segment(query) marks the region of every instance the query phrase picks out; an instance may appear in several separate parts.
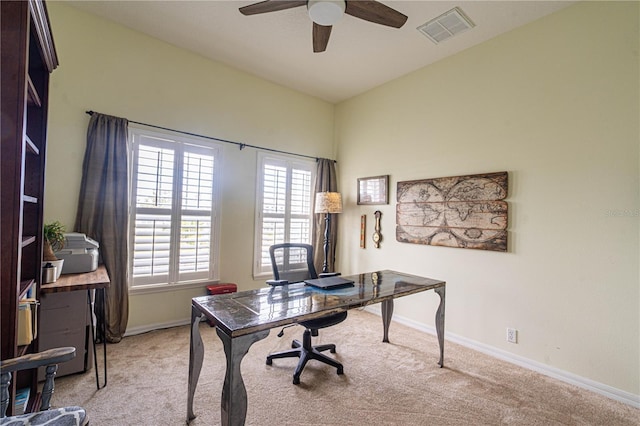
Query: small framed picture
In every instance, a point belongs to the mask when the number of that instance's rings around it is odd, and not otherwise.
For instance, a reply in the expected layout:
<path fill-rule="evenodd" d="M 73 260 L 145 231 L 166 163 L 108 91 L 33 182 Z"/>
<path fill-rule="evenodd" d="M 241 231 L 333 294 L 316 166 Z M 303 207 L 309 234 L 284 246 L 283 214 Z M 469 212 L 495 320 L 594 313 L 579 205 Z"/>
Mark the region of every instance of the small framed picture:
<path fill-rule="evenodd" d="M 389 175 L 383 175 L 381 176 L 363 178 L 358 178 L 358 190 L 357 205 L 365 205 L 388 204 L 388 187 Z"/>

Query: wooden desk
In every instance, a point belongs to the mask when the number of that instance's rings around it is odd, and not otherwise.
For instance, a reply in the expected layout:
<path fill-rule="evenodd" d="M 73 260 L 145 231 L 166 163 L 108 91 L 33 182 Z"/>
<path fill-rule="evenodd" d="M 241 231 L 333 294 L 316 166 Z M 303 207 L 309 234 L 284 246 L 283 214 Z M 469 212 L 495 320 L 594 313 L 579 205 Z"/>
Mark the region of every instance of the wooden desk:
<path fill-rule="evenodd" d="M 247 411 L 247 395 L 241 373 L 241 362 L 252 344 L 267 337 L 270 329 L 342 312 L 376 303 L 382 302 L 383 342 L 388 342 L 388 333 L 393 311 L 393 299 L 433 289 L 440 297 L 440 303 L 436 311 L 435 322 L 440 351 L 439 365 L 443 367 L 444 355 L 445 281 L 385 270 L 343 277 L 354 281 L 354 287 L 323 290 L 300 283 L 228 294 L 192 298 L 191 335 L 187 406 L 187 423 L 196 417 L 193 411 L 193 400 L 204 357 L 204 346 L 199 330 L 199 322 L 205 318 L 216 327 L 216 331 L 223 344 L 227 363 L 221 402 L 221 425 L 244 425 Z"/>
<path fill-rule="evenodd" d="M 41 293 L 52 293 L 73 291 L 82 290 L 102 289 L 110 287 L 110 279 L 108 274 L 104 265 L 100 265 L 96 270 L 92 272 L 71 274 L 62 274 L 59 279 L 52 283 L 44 284 L 41 285 Z"/>
<path fill-rule="evenodd" d="M 91 327 L 91 336 L 93 344 L 93 352 L 97 389 L 101 389 L 99 378 L 96 349 L 96 336 L 95 338 L 93 315 L 95 309 L 91 292 L 97 290 L 102 291 L 102 302 L 100 305 L 101 318 L 105 319 L 105 289 L 109 287 L 110 283 L 110 279 L 104 265 L 100 265 L 95 271 L 86 273 L 66 274 L 61 275 L 55 282 L 41 285 L 41 294 L 87 290 L 87 298 Z M 107 382 L 107 373 L 106 334 L 106 322 L 103 320 L 102 329 L 104 369 L 104 383 L 102 387 L 106 386 Z"/>

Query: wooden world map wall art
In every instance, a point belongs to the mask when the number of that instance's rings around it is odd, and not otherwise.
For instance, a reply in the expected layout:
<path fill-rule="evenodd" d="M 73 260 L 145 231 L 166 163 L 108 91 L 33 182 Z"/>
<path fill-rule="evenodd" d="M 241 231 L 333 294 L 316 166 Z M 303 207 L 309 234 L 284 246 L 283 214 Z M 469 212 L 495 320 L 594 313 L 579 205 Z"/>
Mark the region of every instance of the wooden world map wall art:
<path fill-rule="evenodd" d="M 504 200 L 508 193 L 508 172 L 499 172 L 495 173 L 397 182 L 396 237 L 398 242 L 507 252 L 507 230 L 508 204 Z"/>

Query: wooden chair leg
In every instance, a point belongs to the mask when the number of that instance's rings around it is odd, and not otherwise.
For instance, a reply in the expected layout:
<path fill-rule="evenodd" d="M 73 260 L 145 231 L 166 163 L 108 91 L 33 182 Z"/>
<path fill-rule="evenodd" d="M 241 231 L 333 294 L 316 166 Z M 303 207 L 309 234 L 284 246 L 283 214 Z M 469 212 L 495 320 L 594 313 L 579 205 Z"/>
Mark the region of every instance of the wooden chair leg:
<path fill-rule="evenodd" d="M 40 411 L 49 410 L 51 405 L 50 402 L 53 394 L 54 388 L 54 380 L 58 367 L 57 363 L 46 367 L 45 380 L 42 391 L 42 399 L 40 409 Z"/>
<path fill-rule="evenodd" d="M 0 418 L 4 418 L 6 415 L 6 411 L 8 407 L 9 403 L 10 396 L 8 390 L 11 379 L 11 372 L 3 372 L 0 376 Z"/>

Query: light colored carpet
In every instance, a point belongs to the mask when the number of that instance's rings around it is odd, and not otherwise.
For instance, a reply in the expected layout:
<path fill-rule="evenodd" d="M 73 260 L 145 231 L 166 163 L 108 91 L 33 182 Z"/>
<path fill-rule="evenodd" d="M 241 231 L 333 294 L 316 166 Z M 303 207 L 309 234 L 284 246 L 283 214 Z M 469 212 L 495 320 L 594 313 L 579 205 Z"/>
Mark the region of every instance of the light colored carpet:
<path fill-rule="evenodd" d="M 241 365 L 248 395 L 248 425 L 584 425 L 640 425 L 640 410 L 452 343 L 445 342 L 445 369 L 437 367 L 438 345 L 435 337 L 393 322 L 390 329 L 390 344 L 381 344 L 382 326 L 380 317 L 364 311 L 352 310 L 344 323 L 322 331 L 313 344 L 334 342 L 339 347 L 336 356 L 344 365 L 345 375 L 338 376 L 333 368 L 311 360 L 301 377 L 301 384 L 296 386 L 291 383 L 297 358 L 274 360 L 272 367 L 264 364 L 267 353 L 289 348 L 292 338 L 301 338 L 303 327 L 289 327 L 281 339 L 276 336 L 278 330 L 272 330 L 268 338 L 254 344 Z M 180 425 L 185 423 L 189 344 L 189 328 L 184 326 L 124 338 L 121 343 L 108 346 L 108 386 L 96 391 L 94 372 L 57 378 L 54 399 L 55 406 L 80 405 L 88 411 L 92 425 Z M 205 360 L 195 399 L 196 418 L 192 425 L 220 425 L 220 399 L 225 359 L 221 344 L 214 330 L 204 323 L 200 326 L 205 344 Z"/>

